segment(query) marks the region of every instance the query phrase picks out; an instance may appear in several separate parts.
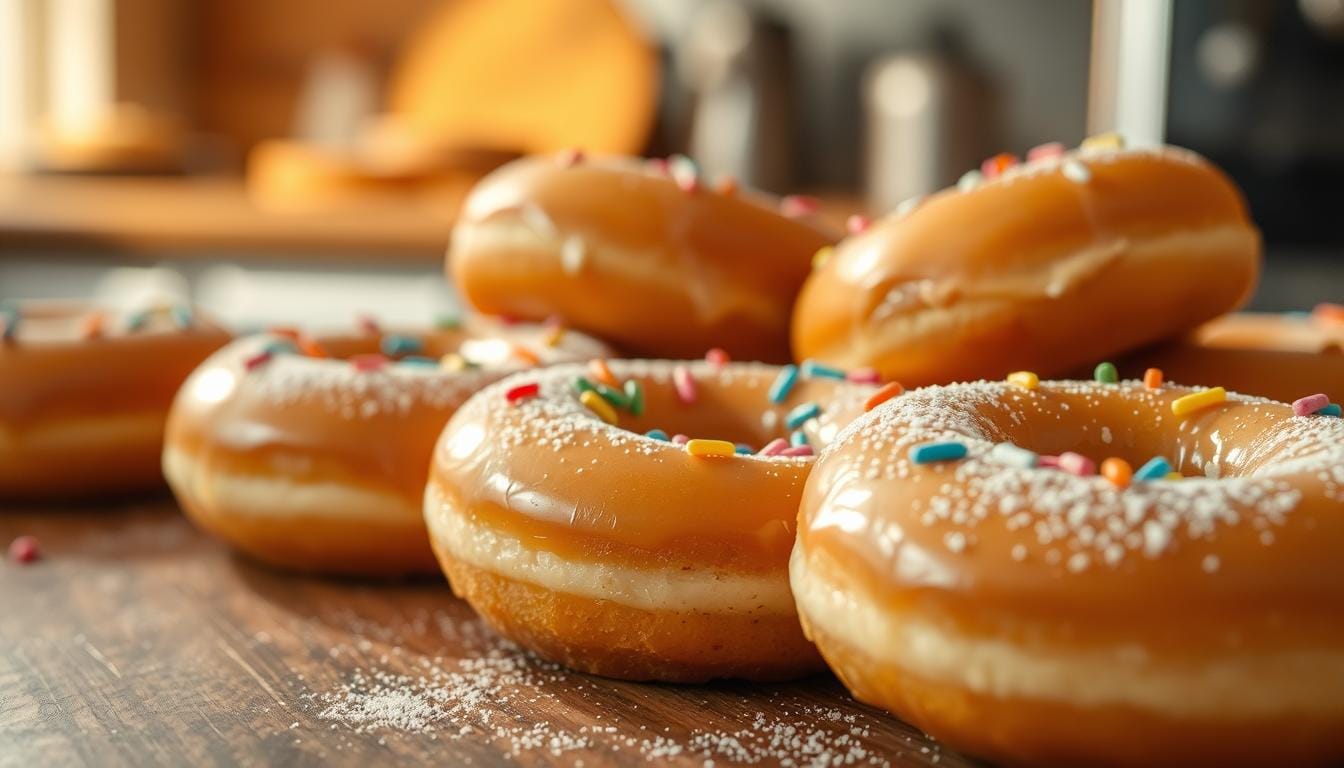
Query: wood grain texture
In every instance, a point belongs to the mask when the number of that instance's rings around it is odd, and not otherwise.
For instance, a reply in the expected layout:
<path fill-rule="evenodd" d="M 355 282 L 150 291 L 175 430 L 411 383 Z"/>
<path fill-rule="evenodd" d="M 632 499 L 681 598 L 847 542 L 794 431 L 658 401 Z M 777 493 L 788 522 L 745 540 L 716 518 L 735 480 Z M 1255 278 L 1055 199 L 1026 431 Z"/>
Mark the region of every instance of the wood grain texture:
<path fill-rule="evenodd" d="M 193 530 L 167 501 L 93 509 L 0 509 L 0 545 L 25 532 L 40 538 L 45 556 L 35 565 L 0 564 L 0 765 L 319 765 L 342 764 L 592 766 L 646 765 L 820 764 L 849 756 L 856 765 L 969 766 L 908 726 L 851 700 L 832 678 L 819 678 L 787 685 L 658 686 L 617 682 L 573 673 L 526 657 L 490 633 L 444 585 L 434 581 L 388 584 L 327 580 L 279 574 L 238 558 Z"/>

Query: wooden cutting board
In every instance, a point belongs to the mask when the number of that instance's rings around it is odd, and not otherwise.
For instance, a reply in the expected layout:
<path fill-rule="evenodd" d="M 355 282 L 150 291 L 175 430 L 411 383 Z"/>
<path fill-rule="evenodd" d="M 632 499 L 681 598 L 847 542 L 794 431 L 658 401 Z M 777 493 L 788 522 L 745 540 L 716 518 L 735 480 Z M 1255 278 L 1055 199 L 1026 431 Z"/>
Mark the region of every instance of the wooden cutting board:
<path fill-rule="evenodd" d="M 535 660 L 496 637 L 438 580 L 390 584 L 297 577 L 255 566 L 197 533 L 168 501 L 97 508 L 0 508 L 0 546 L 22 532 L 39 537 L 45 557 L 32 565 L 0 565 L 0 765 L 318 765 L 343 764 L 585 766 L 666 765 L 813 765 L 970 766 L 911 727 L 854 701 L 828 676 L 785 685 L 672 686 L 625 683 L 578 674 Z"/>

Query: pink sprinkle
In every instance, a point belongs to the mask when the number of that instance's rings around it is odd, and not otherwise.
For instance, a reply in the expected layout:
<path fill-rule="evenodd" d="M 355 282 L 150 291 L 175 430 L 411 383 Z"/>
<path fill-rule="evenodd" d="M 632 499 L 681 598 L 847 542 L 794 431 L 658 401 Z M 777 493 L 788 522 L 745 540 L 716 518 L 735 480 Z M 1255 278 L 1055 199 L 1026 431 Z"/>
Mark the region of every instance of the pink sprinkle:
<path fill-rule="evenodd" d="M 730 358 L 727 352 L 721 348 L 714 347 L 706 352 L 705 359 L 708 363 L 716 368 L 721 368 L 729 362 Z"/>
<path fill-rule="evenodd" d="M 1051 142 L 1034 147 L 1028 151 L 1027 156 L 1028 162 L 1060 157 L 1064 154 L 1065 148 L 1063 144 L 1058 142 Z"/>
<path fill-rule="evenodd" d="M 783 215 L 790 218 L 794 218 L 806 216 L 816 213 L 820 208 L 820 201 L 814 197 L 799 195 L 791 195 L 783 198 L 780 202 L 780 210 Z"/>
<path fill-rule="evenodd" d="M 685 445 L 690 439 L 687 435 L 683 434 L 676 434 L 671 439 L 672 443 L 679 445 Z"/>
<path fill-rule="evenodd" d="M 1306 416 L 1314 414 L 1318 411 L 1328 406 L 1330 402 L 1329 397 L 1325 394 L 1318 393 L 1295 400 L 1292 404 L 1293 413 L 1297 416 Z"/>
<path fill-rule="evenodd" d="M 1051 455 L 1040 455 L 1038 458 L 1038 467 L 1054 467 L 1056 468 L 1060 466 L 1060 457 Z"/>
<path fill-rule="evenodd" d="M 850 383 L 869 384 L 877 384 L 881 382 L 881 377 L 879 372 L 873 368 L 860 368 L 851 370 L 846 373 L 846 378 Z"/>
<path fill-rule="evenodd" d="M 245 359 L 244 364 L 246 371 L 252 371 L 270 361 L 272 357 L 272 353 L 268 351 L 262 351 Z"/>
<path fill-rule="evenodd" d="M 786 457 L 794 457 L 813 456 L 814 453 L 812 445 L 802 445 L 787 448 L 774 455 Z"/>
<path fill-rule="evenodd" d="M 584 154 L 582 150 L 577 148 L 572 148 L 561 153 L 558 158 L 561 167 L 570 168 L 575 166 L 582 162 L 584 158 Z"/>
<path fill-rule="evenodd" d="M 668 161 L 664 158 L 651 158 L 646 161 L 646 168 L 650 171 L 658 175 L 667 175 L 669 171 L 669 166 Z"/>
<path fill-rule="evenodd" d="M 382 355 L 376 354 L 354 355 L 348 360 L 354 369 L 361 372 L 371 372 L 380 370 L 387 365 L 388 359 Z"/>
<path fill-rule="evenodd" d="M 846 228 L 849 233 L 855 235 L 860 234 L 868 229 L 871 225 L 871 220 L 867 217 L 860 214 L 855 214 L 848 217 L 846 221 Z"/>
<path fill-rule="evenodd" d="M 372 316 L 362 314 L 356 316 L 355 322 L 357 327 L 366 334 L 377 335 L 381 333 L 381 329 L 379 323 Z"/>
<path fill-rule="evenodd" d="M 1072 452 L 1065 452 L 1058 457 L 1058 467 L 1065 472 L 1079 476 L 1090 476 L 1096 474 L 1096 463 L 1088 457 Z"/>
<path fill-rule="evenodd" d="M 683 365 L 676 365 L 673 370 L 673 380 L 675 389 L 681 402 L 687 404 L 694 404 L 697 399 L 697 391 L 695 382 L 689 370 Z"/>
<path fill-rule="evenodd" d="M 22 535 L 15 538 L 10 544 L 8 548 L 9 557 L 16 562 L 24 564 L 30 563 L 40 558 L 41 554 L 39 542 L 36 537 L 29 535 Z"/>
<path fill-rule="evenodd" d="M 783 438 L 776 438 L 768 443 L 759 451 L 758 455 L 767 456 L 779 455 L 782 451 L 787 450 L 790 446 L 789 441 Z"/>

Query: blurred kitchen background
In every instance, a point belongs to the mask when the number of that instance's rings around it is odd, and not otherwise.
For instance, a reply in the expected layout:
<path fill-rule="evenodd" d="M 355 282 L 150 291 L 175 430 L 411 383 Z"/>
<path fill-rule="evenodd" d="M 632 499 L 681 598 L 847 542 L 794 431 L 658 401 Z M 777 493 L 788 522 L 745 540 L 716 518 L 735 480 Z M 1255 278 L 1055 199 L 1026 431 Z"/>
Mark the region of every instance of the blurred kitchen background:
<path fill-rule="evenodd" d="M 1253 306 L 1284 311 L 1344 299 L 1344 195 L 1344 0 L 1005 0 L 136 0 L 0 0 L 0 298 L 95 297 L 117 305 L 190 298 L 239 327 L 296 320 L 329 326 L 370 311 L 390 322 L 420 323 L 457 305 L 441 268 L 457 204 L 475 179 L 519 153 L 562 150 L 691 155 L 710 175 L 729 174 L 765 190 L 818 195 L 837 220 L 858 211 L 879 215 L 905 198 L 944 187 L 987 156 L 1118 128 L 1135 144 L 1167 141 L 1196 149 L 1224 167 L 1242 185 L 1267 242 L 1266 275 Z"/>

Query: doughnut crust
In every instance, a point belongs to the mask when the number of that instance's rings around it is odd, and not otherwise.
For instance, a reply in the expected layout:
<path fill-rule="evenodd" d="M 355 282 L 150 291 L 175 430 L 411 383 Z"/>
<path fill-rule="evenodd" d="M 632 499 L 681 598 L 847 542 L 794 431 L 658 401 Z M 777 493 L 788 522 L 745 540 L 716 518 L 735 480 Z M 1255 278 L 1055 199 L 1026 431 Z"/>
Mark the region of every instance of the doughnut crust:
<path fill-rule="evenodd" d="M 360 370 L 345 358 L 378 353 L 382 340 L 378 334 L 318 336 L 325 358 L 283 352 L 258 362 L 258 355 L 287 338 L 269 333 L 245 338 L 218 352 L 193 373 L 172 407 L 162 459 L 164 471 L 182 507 L 196 524 L 258 560 L 289 569 L 341 574 L 390 575 L 436 572 L 420 512 L 428 460 L 439 432 L 457 407 L 478 389 L 530 364 L 507 354 L 513 345 L 522 345 L 541 362 L 581 359 L 605 352 L 603 344 L 569 331 L 557 348 L 543 344 L 544 331 L 534 326 L 504 327 L 477 319 L 462 329 L 396 336 L 415 340 L 432 362 L 427 365 L 391 361 L 376 370 Z M 479 355 L 480 366 L 458 371 L 445 370 L 436 363 L 439 355 L 460 352 L 465 356 Z"/>
<path fill-rule="evenodd" d="M 466 299 L 481 312 L 533 319 L 556 315 L 572 326 L 605 338 L 632 356 L 696 358 L 717 345 L 739 359 L 787 362 L 789 315 L 814 253 L 837 235 L 810 217 L 790 218 L 781 214 L 773 201 L 741 192 L 725 193 L 698 179 L 690 190 L 660 166 L 619 158 L 586 158 L 570 165 L 553 156 L 520 159 L 490 174 L 471 193 L 453 233 L 448 265 L 452 280 Z"/>
<path fill-rule="evenodd" d="M 1193 153 L 1171 147 L 1158 150 L 1084 150 L 1013 167 L 995 180 L 939 192 L 908 211 L 900 210 L 846 241 L 807 280 L 794 310 L 793 353 L 845 367 L 870 366 L 910 386 L 999 377 L 1020 368 L 1054 376 L 1178 334 L 1242 304 L 1253 287 L 1259 269 L 1260 241 L 1237 190 L 1221 172 Z"/>
<path fill-rule="evenodd" d="M 183 306 L 143 312 L 116 312 L 76 302 L 26 302 L 17 306 L 17 324 L 8 339 L 0 340 L 0 499 L 55 500 L 85 499 L 160 490 L 165 482 L 159 466 L 165 419 L 176 390 L 196 365 L 229 340 L 226 331 Z"/>
<path fill-rule="evenodd" d="M 521 373 L 483 390 L 454 415 L 437 446 L 425 496 L 425 515 L 433 545 L 454 589 L 501 633 L 546 657 L 588 672 L 625 679 L 694 682 L 727 677 L 770 681 L 819 671 L 821 661 L 799 627 L 787 579 L 787 559 L 794 537 L 798 499 L 812 458 L 745 455 L 707 457 L 690 455 L 684 446 L 641 434 L 656 425 L 697 436 L 747 440 L 759 445 L 783 434 L 785 414 L 801 402 L 823 403 L 822 414 L 801 428 L 813 445 L 821 445 L 858 412 L 871 387 L 821 379 L 800 380 L 786 402 L 774 405 L 765 396 L 779 369 L 737 362 L 718 368 L 705 362 L 686 365 L 698 388 L 694 405 L 678 400 L 670 361 L 611 361 L 614 376 L 641 383 L 645 407 L 640 415 L 620 411 L 618 425 L 606 424 L 582 405 L 571 389 L 583 366 L 558 366 L 539 373 Z M 532 382 L 539 386 L 536 397 L 510 404 L 504 392 Z"/>
<path fill-rule="evenodd" d="M 1061 765 L 1191 765 L 1320 764 L 1344 756 L 1344 582 L 1337 556 L 1344 519 L 1344 419 L 1294 416 L 1287 405 L 1243 396 L 1178 417 L 1170 404 L 1193 390 L 1171 386 L 1150 390 L 1137 383 L 1045 382 L 1031 391 L 996 382 L 923 388 L 892 400 L 849 425 L 820 457 L 804 493 L 790 576 L 804 626 L 836 673 L 860 699 L 887 708 L 951 746 L 1000 763 Z M 1005 464 L 990 453 L 1003 440 L 1047 454 L 1072 450 L 1092 456 L 1166 456 L 1187 478 L 1136 481 L 1122 488 L 1101 477 Z M 916 464 L 907 455 L 914 445 L 947 439 L 964 442 L 969 455 L 960 461 Z"/>

